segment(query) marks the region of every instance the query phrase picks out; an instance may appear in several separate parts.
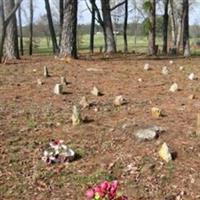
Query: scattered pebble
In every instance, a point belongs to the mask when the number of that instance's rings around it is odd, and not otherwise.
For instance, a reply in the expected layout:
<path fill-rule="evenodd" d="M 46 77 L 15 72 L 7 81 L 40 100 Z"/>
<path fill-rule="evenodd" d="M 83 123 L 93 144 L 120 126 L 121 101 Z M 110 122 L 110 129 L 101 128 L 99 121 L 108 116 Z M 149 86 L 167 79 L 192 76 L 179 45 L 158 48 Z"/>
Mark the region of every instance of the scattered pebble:
<path fill-rule="evenodd" d="M 151 110 L 152 116 L 158 118 L 162 116 L 163 116 L 162 111 L 162 110 L 156 107 L 153 107 Z"/>
<path fill-rule="evenodd" d="M 197 78 L 194 73 L 191 73 L 188 77 L 189 80 L 197 80 Z"/>
<path fill-rule="evenodd" d="M 174 63 L 173 59 L 172 61 L 171 59 L 169 62 L 170 65 L 173 65 Z"/>

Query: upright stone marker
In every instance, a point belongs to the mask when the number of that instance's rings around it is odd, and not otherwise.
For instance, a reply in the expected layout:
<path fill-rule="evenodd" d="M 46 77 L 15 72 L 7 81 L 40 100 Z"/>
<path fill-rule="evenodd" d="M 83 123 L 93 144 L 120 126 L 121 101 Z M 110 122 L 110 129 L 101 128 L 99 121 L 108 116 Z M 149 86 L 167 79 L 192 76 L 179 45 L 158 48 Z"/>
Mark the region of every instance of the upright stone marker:
<path fill-rule="evenodd" d="M 44 77 L 48 78 L 49 76 L 48 68 L 45 66 L 44 67 Z"/>
<path fill-rule="evenodd" d="M 73 106 L 73 111 L 72 118 L 71 116 L 73 126 L 76 126 L 81 124 L 82 122 L 82 120 L 80 110 L 77 106 Z"/>
<path fill-rule="evenodd" d="M 59 95 L 63 94 L 63 85 L 59 84 L 56 84 L 54 88 L 54 94 Z"/>

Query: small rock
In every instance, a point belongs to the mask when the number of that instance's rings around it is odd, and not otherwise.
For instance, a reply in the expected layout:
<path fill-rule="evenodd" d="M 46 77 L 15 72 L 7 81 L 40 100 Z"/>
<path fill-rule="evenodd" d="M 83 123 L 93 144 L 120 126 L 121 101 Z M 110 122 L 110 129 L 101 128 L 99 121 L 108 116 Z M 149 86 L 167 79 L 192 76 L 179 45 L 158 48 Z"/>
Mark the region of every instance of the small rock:
<path fill-rule="evenodd" d="M 87 68 L 86 71 L 91 72 L 103 72 L 103 70 L 101 69 L 91 68 Z"/>
<path fill-rule="evenodd" d="M 143 80 L 144 79 L 140 78 L 139 77 L 138 82 L 143 82 Z"/>
<path fill-rule="evenodd" d="M 169 90 L 171 92 L 176 92 L 178 89 L 178 85 L 179 84 L 176 83 L 172 84 Z"/>
<path fill-rule="evenodd" d="M 61 77 L 61 84 L 63 85 L 67 85 L 67 82 L 65 77 Z"/>
<path fill-rule="evenodd" d="M 136 138 L 140 141 L 149 141 L 155 139 L 162 133 L 166 131 L 164 128 L 156 126 L 150 126 L 150 127 L 143 129 L 139 129 L 141 130 L 136 131 L 136 133 L 134 134 Z"/>
<path fill-rule="evenodd" d="M 191 94 L 188 98 L 191 100 L 195 99 L 195 95 L 192 94 L 192 96 Z"/>
<path fill-rule="evenodd" d="M 48 69 L 45 65 L 44 68 L 44 77 L 47 77 L 45 78 L 49 77 Z"/>
<path fill-rule="evenodd" d="M 33 72 L 36 73 L 38 71 L 35 69 L 33 69 Z"/>
<path fill-rule="evenodd" d="M 154 139 L 157 138 L 157 132 L 153 130 L 149 129 L 142 129 L 138 131 L 137 131 L 135 135 L 136 138 L 140 141 L 149 141 Z"/>
<path fill-rule="evenodd" d="M 147 62 L 144 66 L 144 70 L 147 71 L 151 70 L 150 66 Z"/>
<path fill-rule="evenodd" d="M 121 96 L 117 96 L 114 101 L 113 104 L 116 106 L 120 106 L 126 103 L 125 97 L 124 99 L 123 96 L 119 95 Z"/>
<path fill-rule="evenodd" d="M 197 78 L 194 73 L 191 73 L 188 77 L 189 80 L 197 80 Z"/>
<path fill-rule="evenodd" d="M 84 108 L 86 108 L 90 106 L 90 104 L 88 102 L 86 97 L 84 97 L 86 96 L 82 97 L 81 101 L 78 103 Z"/>
<path fill-rule="evenodd" d="M 170 65 L 173 65 L 174 63 L 173 59 L 172 61 L 171 59 L 169 62 Z"/>
<path fill-rule="evenodd" d="M 180 71 L 183 71 L 184 69 L 183 65 L 182 67 L 181 65 L 179 68 Z"/>
<path fill-rule="evenodd" d="M 163 116 L 162 111 L 162 110 L 156 107 L 153 107 L 151 110 L 152 116 L 158 118 L 162 116 Z"/>
<path fill-rule="evenodd" d="M 73 126 L 76 126 L 81 124 L 83 120 L 82 119 L 81 115 L 80 110 L 77 106 L 73 106 L 73 111 L 72 118 L 71 116 Z"/>
<path fill-rule="evenodd" d="M 169 74 L 169 70 L 168 70 L 167 66 L 164 66 L 162 69 L 162 74 L 164 75 L 168 75 Z"/>
<path fill-rule="evenodd" d="M 159 155 L 164 161 L 168 162 L 172 160 L 172 155 L 168 146 L 166 143 L 163 143 L 163 144 L 160 150 L 159 151 Z"/>
<path fill-rule="evenodd" d="M 94 86 L 91 92 L 91 94 L 93 94 L 95 96 L 100 96 L 101 94 L 97 87 Z"/>
<path fill-rule="evenodd" d="M 54 88 L 54 94 L 60 95 L 63 94 L 63 85 L 59 84 L 56 84 Z"/>
<path fill-rule="evenodd" d="M 37 84 L 39 85 L 43 85 L 44 83 L 41 79 L 37 79 Z"/>

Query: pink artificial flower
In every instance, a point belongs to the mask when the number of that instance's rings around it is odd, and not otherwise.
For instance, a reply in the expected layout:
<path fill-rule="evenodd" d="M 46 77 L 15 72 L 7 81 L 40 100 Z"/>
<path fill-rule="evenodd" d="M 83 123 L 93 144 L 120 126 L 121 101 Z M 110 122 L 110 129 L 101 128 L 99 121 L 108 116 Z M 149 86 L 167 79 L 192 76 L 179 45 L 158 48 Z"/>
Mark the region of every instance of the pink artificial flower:
<path fill-rule="evenodd" d="M 90 200 L 95 197 L 95 191 L 92 189 L 90 189 L 86 191 L 86 196 L 88 200 Z"/>
<path fill-rule="evenodd" d="M 101 185 L 100 185 L 102 190 L 105 191 L 109 190 L 111 185 L 108 181 L 103 181 L 105 182 L 101 183 Z"/>
<path fill-rule="evenodd" d="M 104 198 L 106 194 L 105 191 L 100 187 L 102 186 L 97 185 L 99 186 L 95 186 L 94 189 L 95 193 L 96 193 L 102 198 Z"/>

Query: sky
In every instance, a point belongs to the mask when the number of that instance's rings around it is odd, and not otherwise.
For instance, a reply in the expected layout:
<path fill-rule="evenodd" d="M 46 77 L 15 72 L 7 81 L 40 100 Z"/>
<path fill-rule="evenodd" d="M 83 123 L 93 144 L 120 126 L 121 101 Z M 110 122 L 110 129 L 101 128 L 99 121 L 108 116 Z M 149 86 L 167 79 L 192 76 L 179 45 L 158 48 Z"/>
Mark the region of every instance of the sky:
<path fill-rule="evenodd" d="M 85 0 L 79 0 L 78 19 L 78 23 L 81 24 L 89 24 L 91 19 L 90 17 L 90 13 L 87 8 L 85 2 Z M 200 26 L 200 19 L 199 15 L 200 11 L 200 0 L 196 0 L 197 4 L 196 2 L 195 5 L 190 8 L 190 25 L 197 24 L 199 24 Z M 44 0 L 34 0 L 35 13 L 34 14 L 34 21 L 37 21 L 40 17 L 40 16 L 45 14 L 46 13 L 45 9 Z M 25 13 L 24 11 L 23 20 L 23 25 L 28 24 L 28 18 Z M 28 5 L 28 0 L 24 0 L 22 4 L 22 6 L 25 8 L 23 9 L 27 9 Z M 129 22 L 133 21 L 134 19 L 134 14 L 130 14 L 132 15 L 129 15 Z M 56 6 L 52 4 L 51 6 L 55 11 L 56 14 Z M 50 2 L 55 2 L 55 0 L 50 0 Z"/>

